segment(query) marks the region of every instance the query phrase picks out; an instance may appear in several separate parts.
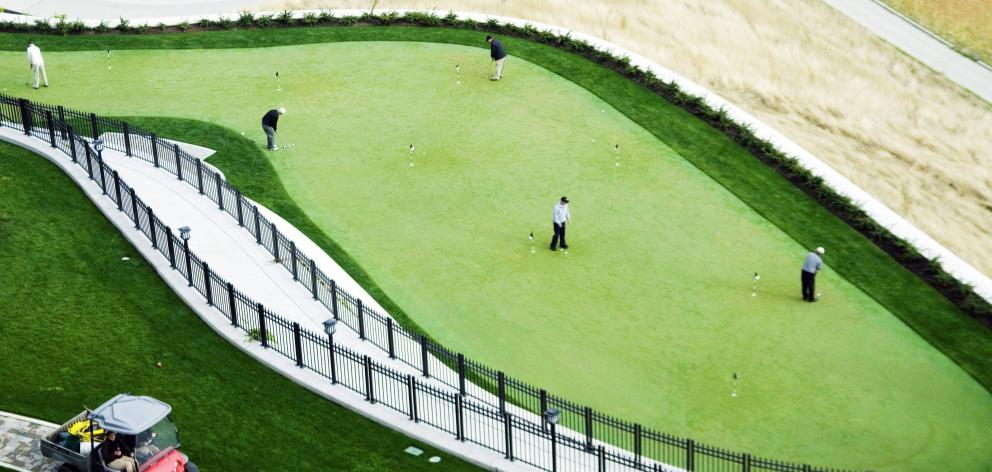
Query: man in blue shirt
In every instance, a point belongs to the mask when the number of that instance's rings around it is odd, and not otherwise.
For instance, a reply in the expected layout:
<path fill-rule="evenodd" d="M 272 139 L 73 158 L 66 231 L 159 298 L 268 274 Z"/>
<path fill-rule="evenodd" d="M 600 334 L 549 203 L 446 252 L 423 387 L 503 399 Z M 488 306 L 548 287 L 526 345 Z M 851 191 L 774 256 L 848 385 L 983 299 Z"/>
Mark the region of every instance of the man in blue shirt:
<path fill-rule="evenodd" d="M 486 41 L 490 44 L 491 52 L 491 60 L 495 62 L 495 73 L 491 79 L 491 80 L 496 81 L 501 80 L 503 73 L 503 66 L 507 54 L 504 47 L 501 42 L 490 35 L 486 35 Z"/>
<path fill-rule="evenodd" d="M 817 247 L 815 251 L 809 252 L 804 262 L 801 279 L 802 283 L 802 290 L 803 300 L 809 302 L 816 302 L 815 291 L 815 275 L 821 270 L 822 262 L 821 256 L 825 253 L 824 247 Z"/>

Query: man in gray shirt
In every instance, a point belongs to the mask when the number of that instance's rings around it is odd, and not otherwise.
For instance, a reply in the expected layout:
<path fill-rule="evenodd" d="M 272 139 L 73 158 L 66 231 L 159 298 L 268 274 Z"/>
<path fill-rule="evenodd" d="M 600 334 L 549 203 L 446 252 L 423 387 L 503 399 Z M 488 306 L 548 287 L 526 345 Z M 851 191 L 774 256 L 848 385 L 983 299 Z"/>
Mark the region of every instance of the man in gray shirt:
<path fill-rule="evenodd" d="M 815 291 L 815 279 L 817 272 L 821 271 L 822 263 L 821 257 L 825 252 L 824 247 L 817 247 L 815 251 L 809 252 L 806 258 L 803 266 L 801 275 L 803 300 L 809 302 L 816 302 Z"/>

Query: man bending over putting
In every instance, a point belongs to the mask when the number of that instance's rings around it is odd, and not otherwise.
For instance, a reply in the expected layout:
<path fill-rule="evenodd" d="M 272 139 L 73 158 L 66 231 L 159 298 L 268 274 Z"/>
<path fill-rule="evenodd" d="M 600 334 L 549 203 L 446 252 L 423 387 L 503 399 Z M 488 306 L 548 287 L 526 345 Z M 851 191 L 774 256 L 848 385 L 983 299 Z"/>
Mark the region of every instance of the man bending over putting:
<path fill-rule="evenodd" d="M 501 42 L 490 35 L 486 35 L 486 41 L 490 44 L 491 52 L 491 59 L 495 64 L 495 73 L 491 78 L 491 80 L 496 81 L 501 80 L 503 73 L 503 67 L 507 54 L 504 47 Z"/>
<path fill-rule="evenodd" d="M 281 108 L 269 110 L 263 117 L 261 122 L 263 130 L 267 137 L 267 146 L 268 150 L 273 151 L 278 150 L 278 146 L 276 144 L 277 123 L 280 116 L 286 113 L 285 108 Z"/>

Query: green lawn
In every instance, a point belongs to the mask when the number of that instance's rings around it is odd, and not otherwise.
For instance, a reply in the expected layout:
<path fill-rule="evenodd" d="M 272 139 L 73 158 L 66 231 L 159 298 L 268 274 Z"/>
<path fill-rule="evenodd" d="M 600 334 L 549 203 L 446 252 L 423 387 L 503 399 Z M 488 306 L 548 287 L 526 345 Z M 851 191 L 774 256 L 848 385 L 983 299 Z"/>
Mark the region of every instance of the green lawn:
<path fill-rule="evenodd" d="M 981 450 L 991 440 L 992 397 L 927 339 L 989 386 L 989 335 L 922 282 L 719 133 L 605 69 L 533 42 L 507 41 L 513 56 L 502 84 L 484 82 L 485 51 L 448 44 L 351 42 L 251 49 L 117 51 L 110 71 L 103 51 L 53 52 L 58 49 L 152 48 L 266 45 L 380 38 L 478 44 L 478 33 L 406 28 L 354 28 L 126 37 L 44 38 L 53 88 L 16 93 L 32 98 L 107 113 L 197 118 L 236 130 L 222 139 L 191 139 L 211 147 L 236 146 L 238 155 L 212 158 L 251 197 L 291 213 L 291 219 L 338 258 L 349 254 L 348 266 L 389 308 L 398 308 L 434 338 L 467 355 L 578 402 L 651 427 L 720 446 L 794 461 L 882 470 L 968 469 L 989 456 Z M 259 142 L 258 117 L 278 104 L 291 110 L 281 121 L 282 141 L 295 147 L 270 155 L 274 175 L 240 139 L 240 131 Z M 798 270 L 806 246 L 827 245 L 828 270 L 820 276 L 821 303 L 809 306 L 798 301 Z M 574 200 L 570 255 L 546 251 L 551 206 L 562 193 Z M 170 137 L 215 135 L 185 124 Z M 14 84 L 25 74 L 12 67 L 0 72 L 3 83 Z M 741 395 L 729 397 L 731 373 L 742 375 Z M 751 274 L 762 273 L 760 296 L 751 298 Z M 407 166 L 406 147 L 417 145 L 416 167 Z M 533 230 L 541 250 L 531 255 L 526 237 Z M 23 60 L 19 52 L 0 55 L 9 63 Z M 281 71 L 283 92 L 277 92 L 273 72 Z M 621 166 L 609 148 L 621 143 Z M 455 83 L 455 64 L 462 64 L 462 84 Z M 281 182 L 303 212 L 277 187 Z M 108 82 L 126 83 L 128 87 L 103 87 Z"/>
<path fill-rule="evenodd" d="M 396 433 L 312 393 L 255 361 L 217 335 L 183 304 L 119 233 L 63 173 L 41 157 L 4 143 L 0 145 L 0 299 L 4 300 L 0 315 L 0 409 L 59 423 L 123 391 L 151 395 L 171 404 L 182 435 L 184 451 L 205 471 L 358 470 L 475 470 L 470 465 Z M 402 452 L 410 444 L 426 450 L 426 455 L 416 458 Z M 443 457 L 441 464 L 429 464 L 426 459 L 434 454 Z M 161 360 L 161 370 L 152 366 Z"/>

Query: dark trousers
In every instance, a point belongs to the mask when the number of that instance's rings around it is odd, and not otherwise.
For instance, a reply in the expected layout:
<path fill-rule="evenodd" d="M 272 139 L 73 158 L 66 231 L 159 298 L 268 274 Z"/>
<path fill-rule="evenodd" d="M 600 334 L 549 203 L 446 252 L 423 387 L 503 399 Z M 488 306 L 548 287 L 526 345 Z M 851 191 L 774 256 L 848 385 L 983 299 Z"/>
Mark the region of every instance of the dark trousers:
<path fill-rule="evenodd" d="M 815 280 L 816 274 L 801 270 L 802 274 L 801 278 L 802 284 L 802 290 L 803 300 L 812 302 L 815 301 Z"/>
<path fill-rule="evenodd" d="M 550 249 L 552 250 L 556 250 L 560 240 L 560 247 L 567 250 L 568 246 L 565 239 L 565 223 L 557 224 L 559 223 L 554 223 L 554 234 L 551 242 Z"/>

